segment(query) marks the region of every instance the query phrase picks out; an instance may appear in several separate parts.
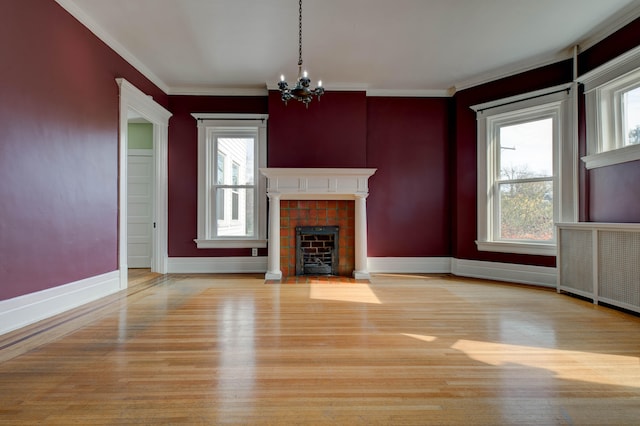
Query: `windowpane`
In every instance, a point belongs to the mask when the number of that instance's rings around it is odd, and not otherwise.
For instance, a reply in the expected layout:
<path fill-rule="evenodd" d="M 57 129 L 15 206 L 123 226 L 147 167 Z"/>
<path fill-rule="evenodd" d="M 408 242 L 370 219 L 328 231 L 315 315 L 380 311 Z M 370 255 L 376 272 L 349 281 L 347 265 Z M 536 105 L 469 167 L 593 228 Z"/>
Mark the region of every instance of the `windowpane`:
<path fill-rule="evenodd" d="M 545 181 L 499 184 L 500 239 L 507 240 L 524 240 L 547 241 L 553 240 L 553 185 L 551 180 Z"/>
<path fill-rule="evenodd" d="M 520 179 L 534 177 L 545 177 L 552 176 L 553 166 L 553 118 L 543 119 L 499 127 L 499 149 L 498 156 L 500 171 L 500 179 Z"/>
<path fill-rule="evenodd" d="M 254 143 L 255 139 L 252 137 L 218 137 L 217 141 L 219 151 L 223 152 L 230 158 L 234 165 L 238 167 L 237 172 L 237 183 L 232 183 L 239 185 L 255 185 L 254 166 L 254 161 L 255 157 L 254 148 Z M 232 184 L 230 180 L 227 184 Z"/>
<path fill-rule="evenodd" d="M 623 96 L 623 100 L 625 115 L 624 119 L 625 123 L 625 129 L 624 133 L 626 137 L 625 145 L 632 145 L 640 143 L 640 87 L 638 87 L 625 93 Z"/>
<path fill-rule="evenodd" d="M 216 219 L 217 227 L 217 235 L 223 237 L 235 236 L 236 237 L 250 237 L 255 235 L 255 224 L 256 218 L 254 217 L 255 205 L 254 189 L 250 188 L 216 188 L 216 198 L 225 200 L 224 204 L 226 212 L 222 213 L 217 209 L 217 215 Z"/>
<path fill-rule="evenodd" d="M 215 180 L 218 185 L 224 184 L 225 162 L 225 155 L 219 150 L 218 149 L 217 156 L 217 161 L 216 178 Z"/>

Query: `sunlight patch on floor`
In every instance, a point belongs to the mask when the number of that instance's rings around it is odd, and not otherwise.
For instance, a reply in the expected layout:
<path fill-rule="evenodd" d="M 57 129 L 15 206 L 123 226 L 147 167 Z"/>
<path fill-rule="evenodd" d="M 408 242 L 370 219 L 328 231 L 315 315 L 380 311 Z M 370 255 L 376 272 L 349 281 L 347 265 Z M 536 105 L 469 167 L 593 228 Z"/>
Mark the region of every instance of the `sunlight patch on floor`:
<path fill-rule="evenodd" d="M 507 364 L 520 365 L 552 371 L 558 378 L 583 381 L 609 385 L 640 387 L 640 362 L 637 357 L 580 351 L 563 350 L 551 348 L 545 348 L 470 340 L 459 340 L 451 347 L 462 352 L 472 359 L 491 365 L 498 366 Z M 637 367 L 636 374 L 621 376 L 617 367 L 623 365 Z M 562 367 L 557 366 L 562 363 Z"/>
<path fill-rule="evenodd" d="M 310 284 L 310 299 L 326 300 L 350 302 L 362 303 L 381 304 L 381 302 L 372 290 L 369 285 L 363 284 L 352 285 L 346 284 L 336 285 Z"/>
<path fill-rule="evenodd" d="M 402 333 L 402 335 L 424 341 L 429 342 L 435 341 L 438 338 L 434 336 L 418 335 L 414 334 Z"/>

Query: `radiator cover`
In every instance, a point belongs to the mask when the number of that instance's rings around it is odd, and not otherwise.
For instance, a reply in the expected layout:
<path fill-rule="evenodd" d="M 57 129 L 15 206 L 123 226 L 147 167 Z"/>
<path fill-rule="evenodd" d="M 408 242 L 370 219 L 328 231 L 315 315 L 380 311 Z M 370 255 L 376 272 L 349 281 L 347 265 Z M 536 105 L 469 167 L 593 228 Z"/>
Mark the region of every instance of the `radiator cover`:
<path fill-rule="evenodd" d="M 596 305 L 601 302 L 640 313 L 640 224 L 581 223 L 557 224 L 558 236 L 558 291 L 579 295 L 593 300 Z"/>

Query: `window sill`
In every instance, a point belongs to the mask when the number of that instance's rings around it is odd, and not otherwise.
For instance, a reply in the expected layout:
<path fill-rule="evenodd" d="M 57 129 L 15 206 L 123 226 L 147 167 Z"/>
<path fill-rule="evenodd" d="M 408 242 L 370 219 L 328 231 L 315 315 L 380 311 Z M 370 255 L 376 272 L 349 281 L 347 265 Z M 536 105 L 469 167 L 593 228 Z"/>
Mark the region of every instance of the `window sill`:
<path fill-rule="evenodd" d="M 214 240 L 198 239 L 194 239 L 198 249 L 219 248 L 267 248 L 267 240 L 261 239 L 228 239 L 224 240 L 222 239 Z"/>
<path fill-rule="evenodd" d="M 477 247 L 479 251 L 484 251 L 508 253 L 521 254 L 552 256 L 556 256 L 557 251 L 555 244 L 528 243 L 516 242 L 500 242 L 476 241 Z"/>
<path fill-rule="evenodd" d="M 640 144 L 635 145 L 631 145 L 613 150 L 586 156 L 581 158 L 584 163 L 586 168 L 590 169 L 608 166 L 636 160 L 640 160 Z"/>

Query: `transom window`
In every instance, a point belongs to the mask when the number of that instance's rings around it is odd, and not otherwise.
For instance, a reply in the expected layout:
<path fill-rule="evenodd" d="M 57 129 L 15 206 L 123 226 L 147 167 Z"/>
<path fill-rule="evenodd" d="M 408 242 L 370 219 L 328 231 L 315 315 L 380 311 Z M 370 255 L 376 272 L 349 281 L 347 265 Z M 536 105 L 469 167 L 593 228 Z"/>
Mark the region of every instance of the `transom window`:
<path fill-rule="evenodd" d="M 232 247 L 266 247 L 266 199 L 264 178 L 259 177 L 258 169 L 265 166 L 266 148 L 266 116 L 253 116 L 236 120 L 212 114 L 193 114 L 198 120 L 198 155 L 199 159 L 198 176 L 198 234 L 195 242 L 199 248 Z"/>

